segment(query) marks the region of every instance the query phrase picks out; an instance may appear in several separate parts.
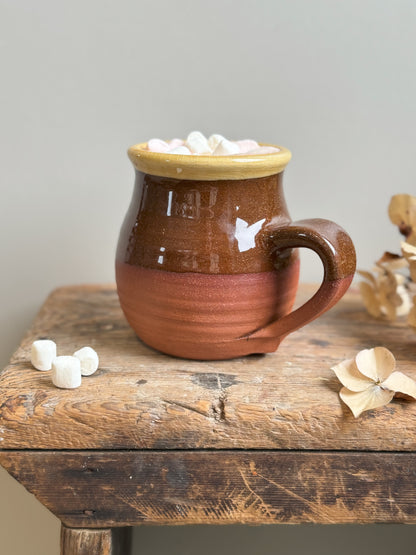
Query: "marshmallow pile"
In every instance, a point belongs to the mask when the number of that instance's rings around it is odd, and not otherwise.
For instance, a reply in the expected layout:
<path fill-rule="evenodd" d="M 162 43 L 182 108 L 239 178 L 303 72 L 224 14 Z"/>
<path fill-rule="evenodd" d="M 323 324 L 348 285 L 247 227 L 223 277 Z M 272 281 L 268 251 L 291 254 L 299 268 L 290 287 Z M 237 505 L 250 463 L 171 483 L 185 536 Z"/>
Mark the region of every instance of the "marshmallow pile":
<path fill-rule="evenodd" d="M 255 141 L 250 139 L 231 141 L 219 134 L 213 134 L 208 139 L 199 131 L 194 131 L 190 133 L 185 141 L 177 138 L 167 142 L 158 138 L 150 139 L 147 143 L 147 149 L 152 152 L 163 153 L 186 155 L 210 155 L 215 156 L 269 154 L 279 152 L 278 148 L 270 146 L 261 146 Z"/>
<path fill-rule="evenodd" d="M 57 356 L 57 348 L 55 343 L 51 340 L 38 340 L 32 343 L 31 352 L 31 363 L 37 370 L 44 371 L 52 370 L 51 376 L 53 384 L 58 388 L 71 389 L 81 386 L 81 376 L 87 376 L 91 375 L 98 369 L 99 361 L 97 353 L 90 347 L 84 347 L 74 352 L 73 356 Z"/>

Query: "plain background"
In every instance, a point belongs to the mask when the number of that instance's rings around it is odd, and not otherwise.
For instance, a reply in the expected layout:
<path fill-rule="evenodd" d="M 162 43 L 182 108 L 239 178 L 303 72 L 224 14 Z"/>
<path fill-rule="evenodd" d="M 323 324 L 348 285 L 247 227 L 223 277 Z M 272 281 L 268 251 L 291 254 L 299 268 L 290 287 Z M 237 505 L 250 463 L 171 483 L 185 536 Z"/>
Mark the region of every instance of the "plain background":
<path fill-rule="evenodd" d="M 416 84 L 416 3 L 412 0 L 290 0 L 153 0 L 71 0 L 0 0 L 0 161 L 1 193 L 0 214 L 1 305 L 0 364 L 4 366 L 49 290 L 64 284 L 113 281 L 113 261 L 118 232 L 132 192 L 133 172 L 125 152 L 129 145 L 154 137 L 184 136 L 193 129 L 283 144 L 291 149 L 294 156 L 285 174 L 286 195 L 293 219 L 316 216 L 334 219 L 349 231 L 357 247 L 359 266 L 368 268 L 385 249 L 398 250 L 399 238 L 386 213 L 391 194 L 415 192 Z M 393 549 L 405 555 L 415 552 L 413 526 L 292 527 L 136 529 L 135 552 L 142 554 L 240 553 L 329 554 L 389 554 Z M 0 553 L 50 555 L 58 553 L 59 522 L 2 470 L 0 474 Z M 305 257 L 303 280 L 319 280 L 321 269 L 313 256 Z"/>

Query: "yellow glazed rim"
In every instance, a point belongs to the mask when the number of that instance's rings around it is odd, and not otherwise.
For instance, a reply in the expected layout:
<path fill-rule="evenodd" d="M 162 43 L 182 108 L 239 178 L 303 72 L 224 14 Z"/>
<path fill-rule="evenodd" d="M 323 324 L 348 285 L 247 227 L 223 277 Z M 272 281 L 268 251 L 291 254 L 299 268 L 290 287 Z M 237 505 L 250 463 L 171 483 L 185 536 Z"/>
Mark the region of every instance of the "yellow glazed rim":
<path fill-rule="evenodd" d="M 281 146 L 264 143 L 259 143 L 260 146 L 273 146 L 280 149 L 277 153 L 250 155 L 246 154 L 225 156 L 189 155 L 172 154 L 151 152 L 147 150 L 147 142 L 134 145 L 128 149 L 128 155 L 134 166 L 138 171 L 157 176 L 188 180 L 234 180 L 264 177 L 282 172 L 287 165 L 291 158 L 291 151 Z"/>

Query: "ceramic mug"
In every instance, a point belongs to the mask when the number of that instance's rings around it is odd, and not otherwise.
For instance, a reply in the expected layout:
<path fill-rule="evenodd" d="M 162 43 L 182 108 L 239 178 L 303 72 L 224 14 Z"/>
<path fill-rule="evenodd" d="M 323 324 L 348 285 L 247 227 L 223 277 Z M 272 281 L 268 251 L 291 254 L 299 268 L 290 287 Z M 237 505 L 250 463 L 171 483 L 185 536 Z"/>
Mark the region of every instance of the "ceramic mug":
<path fill-rule="evenodd" d="M 274 352 L 284 337 L 317 317 L 332 307 L 348 289 L 355 271 L 355 251 L 351 239 L 341 227 L 328 220 L 314 219 L 291 222 L 284 198 L 282 184 L 283 171 L 292 156 L 285 147 L 273 154 L 216 156 L 177 155 L 149 152 L 143 143 L 129 148 L 129 156 L 136 170 L 136 182 L 132 200 L 121 230 L 116 256 L 116 281 L 121 306 L 130 325 L 142 341 L 159 351 L 179 357 L 203 360 L 227 359 L 254 353 Z M 299 279 L 299 259 L 297 247 L 313 249 L 321 258 L 324 268 L 323 282 L 315 295 L 301 307 L 292 312 Z"/>

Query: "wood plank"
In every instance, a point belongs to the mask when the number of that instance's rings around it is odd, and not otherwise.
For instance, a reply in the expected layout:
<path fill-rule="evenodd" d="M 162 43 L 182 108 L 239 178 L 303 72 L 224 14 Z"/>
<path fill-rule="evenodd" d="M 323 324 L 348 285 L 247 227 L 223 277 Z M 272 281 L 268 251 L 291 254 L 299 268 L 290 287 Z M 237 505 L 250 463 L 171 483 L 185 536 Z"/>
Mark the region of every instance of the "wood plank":
<path fill-rule="evenodd" d="M 401 322 L 390 324 L 376 321 L 365 313 L 357 292 L 350 291 L 340 303 L 324 316 L 288 337 L 275 354 L 244 357 L 231 361 L 209 362 L 187 361 L 166 356 L 147 347 L 137 339 L 122 316 L 114 286 L 80 286 L 59 289 L 52 293 L 8 366 L 0 377 L 0 446 L 5 449 L 230 449 L 332 449 L 407 451 L 416 450 L 416 404 L 397 399 L 388 406 L 365 414 L 356 421 L 338 396 L 339 384 L 329 367 L 365 348 L 380 345 L 390 348 L 397 357 L 399 369 L 416 379 L 416 335 Z M 74 390 L 59 390 L 52 386 L 49 373 L 34 370 L 28 362 L 31 342 L 39 337 L 49 337 L 57 341 L 59 354 L 69 354 L 88 343 L 100 354 L 100 369 L 94 376 L 84 378 L 81 388 Z M 302 287 L 303 298 L 311 294 L 311 288 Z"/>
<path fill-rule="evenodd" d="M 2 451 L 0 455 L 0 463 L 67 526 L 82 528 L 97 528 L 146 524 L 186 524 L 347 523 L 365 523 L 388 522 L 416 523 L 416 497 L 415 476 L 416 454 L 404 453 L 333 452 L 259 451 L 247 453 L 238 451 L 96 452 L 48 452 Z"/>
<path fill-rule="evenodd" d="M 61 528 L 61 555 L 129 555 L 131 552 L 131 528 L 97 529 L 99 530 L 68 528 L 62 525 Z"/>

